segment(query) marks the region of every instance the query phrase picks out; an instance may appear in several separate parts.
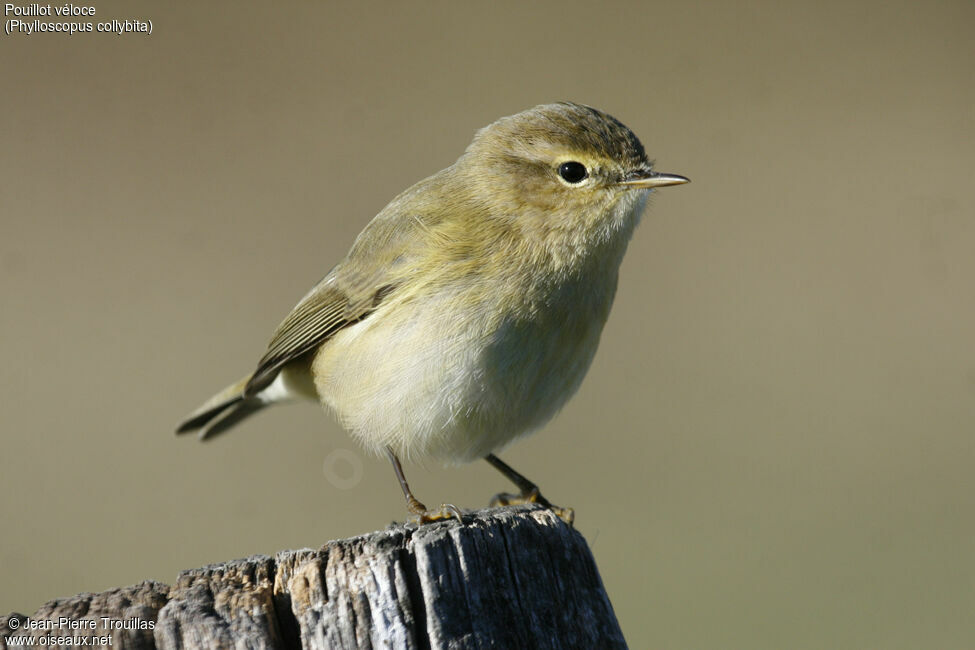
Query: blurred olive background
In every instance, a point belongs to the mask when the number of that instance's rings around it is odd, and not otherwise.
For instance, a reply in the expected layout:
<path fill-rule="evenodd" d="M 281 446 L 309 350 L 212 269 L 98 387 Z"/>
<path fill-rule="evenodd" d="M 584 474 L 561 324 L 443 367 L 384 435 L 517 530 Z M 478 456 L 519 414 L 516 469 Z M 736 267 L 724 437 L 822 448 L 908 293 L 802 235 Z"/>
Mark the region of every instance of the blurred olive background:
<path fill-rule="evenodd" d="M 605 109 L 636 131 L 661 171 L 686 174 L 693 184 L 658 192 L 625 258 L 616 305 L 591 372 L 578 395 L 544 431 L 501 454 L 557 502 L 575 507 L 628 640 L 634 648 L 971 648 L 975 640 L 975 8 L 973 2 L 630 2 L 327 4 L 113 2 L 93 0 L 97 19 L 152 19 L 153 35 L 45 34 L 0 37 L 2 148 L 0 152 L 0 373 L 2 516 L 0 611 L 30 612 L 47 599 L 154 579 L 171 583 L 181 569 L 368 532 L 406 515 L 388 462 L 366 457 L 319 407 L 305 405 L 269 410 L 209 445 L 172 435 L 178 420 L 210 395 L 253 368 L 274 328 L 299 298 L 344 254 L 361 228 L 400 190 L 454 161 L 481 125 L 540 103 L 569 99 Z M 479 506 L 508 484 L 484 462 L 457 468 L 407 467 L 415 491 L 424 501 Z"/>

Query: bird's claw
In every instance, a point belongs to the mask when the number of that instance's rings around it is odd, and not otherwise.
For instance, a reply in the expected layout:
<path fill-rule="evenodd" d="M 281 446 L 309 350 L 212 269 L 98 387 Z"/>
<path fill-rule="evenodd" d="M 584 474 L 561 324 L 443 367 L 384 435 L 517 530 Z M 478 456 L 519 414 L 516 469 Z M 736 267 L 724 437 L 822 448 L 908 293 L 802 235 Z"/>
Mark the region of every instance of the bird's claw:
<path fill-rule="evenodd" d="M 498 493 L 490 501 L 490 507 L 497 507 L 528 504 L 538 504 L 550 510 L 568 525 L 572 526 L 574 522 L 574 509 L 557 506 L 548 501 L 540 492 L 537 487 L 524 494 Z"/>
<path fill-rule="evenodd" d="M 417 501 L 409 505 L 409 510 L 414 516 L 410 521 L 416 525 L 420 525 L 437 521 L 448 520 L 453 518 L 459 522 L 463 524 L 462 511 L 452 504 L 441 504 L 440 509 L 428 509 L 421 503 Z"/>

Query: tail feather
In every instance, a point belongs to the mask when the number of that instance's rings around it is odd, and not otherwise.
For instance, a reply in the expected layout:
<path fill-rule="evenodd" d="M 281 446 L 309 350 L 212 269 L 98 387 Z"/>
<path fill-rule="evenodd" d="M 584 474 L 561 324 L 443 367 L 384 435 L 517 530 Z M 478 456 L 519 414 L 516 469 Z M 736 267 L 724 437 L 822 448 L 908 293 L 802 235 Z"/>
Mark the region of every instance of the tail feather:
<path fill-rule="evenodd" d="M 251 397 L 245 398 L 243 392 L 251 376 L 249 376 L 228 387 L 213 397 L 188 416 L 178 427 L 176 431 L 179 434 L 200 430 L 199 439 L 207 439 L 225 430 L 266 405 L 264 401 Z"/>
<path fill-rule="evenodd" d="M 200 409 L 183 421 L 176 430 L 176 434 L 188 433 L 201 428 L 228 409 L 244 400 L 242 396 L 237 396 L 206 410 Z"/>
<path fill-rule="evenodd" d="M 268 403 L 252 398 L 242 398 L 223 410 L 200 429 L 198 436 L 200 440 L 208 440 L 227 430 L 242 420 L 265 407 Z"/>

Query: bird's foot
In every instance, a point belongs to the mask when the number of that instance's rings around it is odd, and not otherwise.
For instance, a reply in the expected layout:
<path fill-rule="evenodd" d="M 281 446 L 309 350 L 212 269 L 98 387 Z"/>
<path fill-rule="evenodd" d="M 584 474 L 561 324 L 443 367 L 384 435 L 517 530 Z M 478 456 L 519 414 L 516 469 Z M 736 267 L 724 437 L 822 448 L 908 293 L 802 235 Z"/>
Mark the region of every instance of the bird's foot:
<path fill-rule="evenodd" d="M 407 506 L 410 513 L 414 515 L 409 522 L 419 525 L 427 523 L 455 518 L 458 522 L 463 523 L 461 510 L 451 504 L 443 504 L 437 509 L 430 510 L 423 504 L 414 498 L 408 501 Z"/>
<path fill-rule="evenodd" d="M 529 504 L 538 504 L 550 510 L 567 524 L 572 526 L 574 521 L 574 509 L 557 506 L 548 501 L 540 492 L 536 487 L 525 493 L 520 494 L 502 493 L 497 494 L 490 500 L 490 507 L 496 507 Z"/>

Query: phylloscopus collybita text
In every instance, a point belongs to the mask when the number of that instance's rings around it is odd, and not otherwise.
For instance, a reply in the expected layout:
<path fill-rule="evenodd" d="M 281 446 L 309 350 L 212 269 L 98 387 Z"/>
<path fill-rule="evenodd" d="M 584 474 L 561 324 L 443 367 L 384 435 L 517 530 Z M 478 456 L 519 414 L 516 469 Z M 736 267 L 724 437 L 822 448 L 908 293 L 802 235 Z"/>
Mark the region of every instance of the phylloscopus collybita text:
<path fill-rule="evenodd" d="M 593 358 L 616 291 L 619 265 L 649 196 L 655 188 L 689 182 L 686 177 L 655 172 L 638 138 L 616 119 L 596 109 L 573 103 L 543 105 L 499 120 L 477 132 L 472 143 L 454 164 L 413 186 L 394 199 L 365 227 L 345 257 L 300 301 L 275 332 L 255 371 L 207 401 L 179 426 L 178 433 L 199 430 L 201 439 L 211 438 L 263 407 L 297 398 L 316 399 L 329 408 L 365 449 L 389 456 L 411 512 L 424 521 L 460 513 L 450 504 L 431 512 L 413 496 L 398 458 L 433 458 L 455 463 L 484 458 L 519 486 L 520 495 L 498 495 L 497 502 L 533 501 L 554 508 L 532 483 L 493 454 L 511 441 L 544 425 L 577 390 Z"/>

